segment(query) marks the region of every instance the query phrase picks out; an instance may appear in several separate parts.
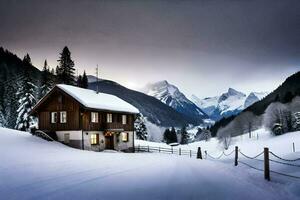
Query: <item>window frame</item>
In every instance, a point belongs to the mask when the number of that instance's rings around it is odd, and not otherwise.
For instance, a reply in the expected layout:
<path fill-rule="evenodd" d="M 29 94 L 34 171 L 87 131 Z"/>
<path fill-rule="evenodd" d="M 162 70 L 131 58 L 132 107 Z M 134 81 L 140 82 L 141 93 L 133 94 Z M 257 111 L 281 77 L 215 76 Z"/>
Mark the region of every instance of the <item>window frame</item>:
<path fill-rule="evenodd" d="M 90 141 L 91 145 L 99 145 L 99 134 L 95 133 L 92 133 L 90 137 Z"/>
<path fill-rule="evenodd" d="M 111 113 L 107 113 L 106 118 L 106 122 L 108 123 L 112 123 L 113 121 L 113 114 Z"/>
<path fill-rule="evenodd" d="M 127 132 L 122 132 L 121 134 L 121 138 L 122 142 L 129 142 L 129 133 Z"/>
<path fill-rule="evenodd" d="M 125 125 L 127 124 L 127 115 L 122 115 L 122 124 Z"/>
<path fill-rule="evenodd" d="M 99 113 L 97 112 L 91 112 L 91 122 L 94 123 L 99 123 Z"/>
<path fill-rule="evenodd" d="M 67 123 L 67 111 L 60 111 L 60 123 L 64 124 Z M 65 114 L 65 118 L 63 116 L 64 112 Z M 64 118 L 66 120 L 63 121 Z"/>
<path fill-rule="evenodd" d="M 57 121 L 58 117 L 57 112 L 51 112 L 50 116 L 51 114 L 51 124 L 53 124 L 57 123 Z"/>

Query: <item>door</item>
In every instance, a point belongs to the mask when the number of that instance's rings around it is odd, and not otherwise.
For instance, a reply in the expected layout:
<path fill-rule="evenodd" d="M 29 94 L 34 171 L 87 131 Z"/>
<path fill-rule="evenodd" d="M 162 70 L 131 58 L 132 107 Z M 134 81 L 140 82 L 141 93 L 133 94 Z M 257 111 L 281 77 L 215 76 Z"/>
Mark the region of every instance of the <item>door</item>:
<path fill-rule="evenodd" d="M 114 140 L 113 136 L 114 135 L 110 136 L 105 136 L 105 148 L 108 149 L 114 149 L 114 142 L 113 138 Z"/>

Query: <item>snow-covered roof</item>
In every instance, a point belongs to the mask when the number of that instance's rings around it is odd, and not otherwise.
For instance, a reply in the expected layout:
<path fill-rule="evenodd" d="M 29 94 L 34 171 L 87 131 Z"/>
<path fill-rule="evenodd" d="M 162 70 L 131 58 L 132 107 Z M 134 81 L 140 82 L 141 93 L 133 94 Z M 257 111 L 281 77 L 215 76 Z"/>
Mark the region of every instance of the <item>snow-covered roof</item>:
<path fill-rule="evenodd" d="M 120 112 L 137 113 L 139 113 L 139 110 L 130 104 L 123 100 L 113 95 L 102 93 L 97 93 L 94 91 L 89 89 L 85 89 L 73 86 L 62 84 L 61 84 L 56 85 L 56 86 L 71 96 L 84 106 L 88 108 L 95 109 L 104 110 L 108 110 Z"/>

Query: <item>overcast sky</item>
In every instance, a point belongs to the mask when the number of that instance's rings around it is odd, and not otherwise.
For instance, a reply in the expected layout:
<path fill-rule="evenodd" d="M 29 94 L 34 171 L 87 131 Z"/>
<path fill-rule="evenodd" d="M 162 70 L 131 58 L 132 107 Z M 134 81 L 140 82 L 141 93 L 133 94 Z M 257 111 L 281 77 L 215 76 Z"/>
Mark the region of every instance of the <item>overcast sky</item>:
<path fill-rule="evenodd" d="M 81 74 L 84 69 L 90 74 L 94 74 L 96 65 L 99 64 L 101 78 L 111 79 L 131 88 L 141 87 L 147 83 L 166 79 L 177 86 L 188 95 L 195 94 L 200 97 L 219 95 L 230 87 L 246 92 L 255 91 L 272 91 L 289 75 L 300 70 L 300 0 L 166 0 L 109 0 L 105 1 L 95 0 L 82 1 L 76 0 L 26 0 L 22 1 L 14 0 L 0 0 L 0 45 L 22 57 L 28 52 L 32 59 L 34 65 L 40 68 L 46 58 L 51 67 L 56 67 L 59 53 L 66 44 L 70 49 L 76 66 Z"/>

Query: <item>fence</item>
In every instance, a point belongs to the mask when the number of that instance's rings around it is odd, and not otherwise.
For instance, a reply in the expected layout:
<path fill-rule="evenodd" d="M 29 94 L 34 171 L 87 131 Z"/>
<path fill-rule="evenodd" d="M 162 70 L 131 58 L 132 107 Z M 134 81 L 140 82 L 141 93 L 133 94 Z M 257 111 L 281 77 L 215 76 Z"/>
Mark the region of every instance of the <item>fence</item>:
<path fill-rule="evenodd" d="M 269 151 L 269 148 L 265 148 L 262 152 L 254 156 L 249 156 L 244 153 L 236 146 L 234 150 L 227 154 L 224 150 L 220 155 L 216 156 L 211 155 L 206 151 L 204 151 L 205 157 L 203 158 L 207 159 L 209 158 L 215 160 L 220 160 L 223 156 L 228 157 L 234 154 L 234 166 L 238 166 L 239 163 L 256 170 L 264 173 L 264 178 L 269 181 L 271 180 L 271 173 L 283 176 L 300 180 L 300 176 L 297 176 L 276 171 L 270 169 L 270 162 L 278 164 L 287 166 L 300 168 L 300 164 L 295 164 L 296 161 L 300 161 L 300 158 L 290 159 L 283 158 L 277 155 L 271 151 Z M 195 157 L 198 159 L 203 159 L 202 154 L 201 147 L 198 147 L 197 152 L 190 150 L 186 150 L 179 148 L 175 148 L 171 147 L 171 148 L 160 147 L 146 146 L 141 146 L 139 145 L 135 147 L 135 152 L 154 152 L 170 154 L 174 154 L 182 156 L 182 155 L 186 155 L 190 157 Z M 258 161 L 263 163 L 263 169 L 254 166 L 239 159 L 239 156 L 243 156 L 245 159 Z M 263 159 L 259 158 L 263 155 Z M 295 150 L 293 147 L 293 151 L 295 152 Z"/>
<path fill-rule="evenodd" d="M 286 165 L 287 166 L 300 168 L 300 164 L 295 164 L 292 162 L 300 161 L 300 158 L 292 159 L 286 159 L 281 157 L 277 155 L 271 151 L 269 151 L 269 148 L 264 148 L 264 151 L 254 156 L 249 156 L 244 153 L 236 146 L 234 150 L 231 153 L 227 154 L 223 151 L 221 155 L 217 157 L 214 157 L 205 152 L 209 158 L 211 158 L 215 160 L 221 159 L 222 156 L 228 156 L 234 153 L 235 151 L 234 164 L 236 166 L 238 166 L 238 162 L 246 166 L 256 170 L 259 171 L 264 172 L 264 178 L 269 181 L 270 181 L 271 177 L 270 175 L 271 173 L 291 178 L 298 179 L 300 180 L 300 176 L 297 176 L 281 172 L 275 171 L 270 169 L 270 162 L 282 165 Z M 239 155 L 243 156 L 246 159 L 251 160 L 255 160 L 263 163 L 263 169 L 259 168 L 256 167 L 239 159 Z M 261 156 L 263 156 L 263 159 L 260 159 Z M 275 158 L 275 159 L 269 157 L 271 156 Z"/>
<path fill-rule="evenodd" d="M 179 148 L 178 149 L 171 147 L 172 148 L 159 147 L 147 146 L 143 146 L 137 145 L 139 146 L 135 146 L 135 151 L 138 152 L 154 152 L 170 154 L 175 154 L 183 156 L 186 155 L 190 157 L 196 157 L 198 153 L 198 152 L 190 150 L 187 150 Z M 202 155 L 201 156 L 202 158 Z"/>

